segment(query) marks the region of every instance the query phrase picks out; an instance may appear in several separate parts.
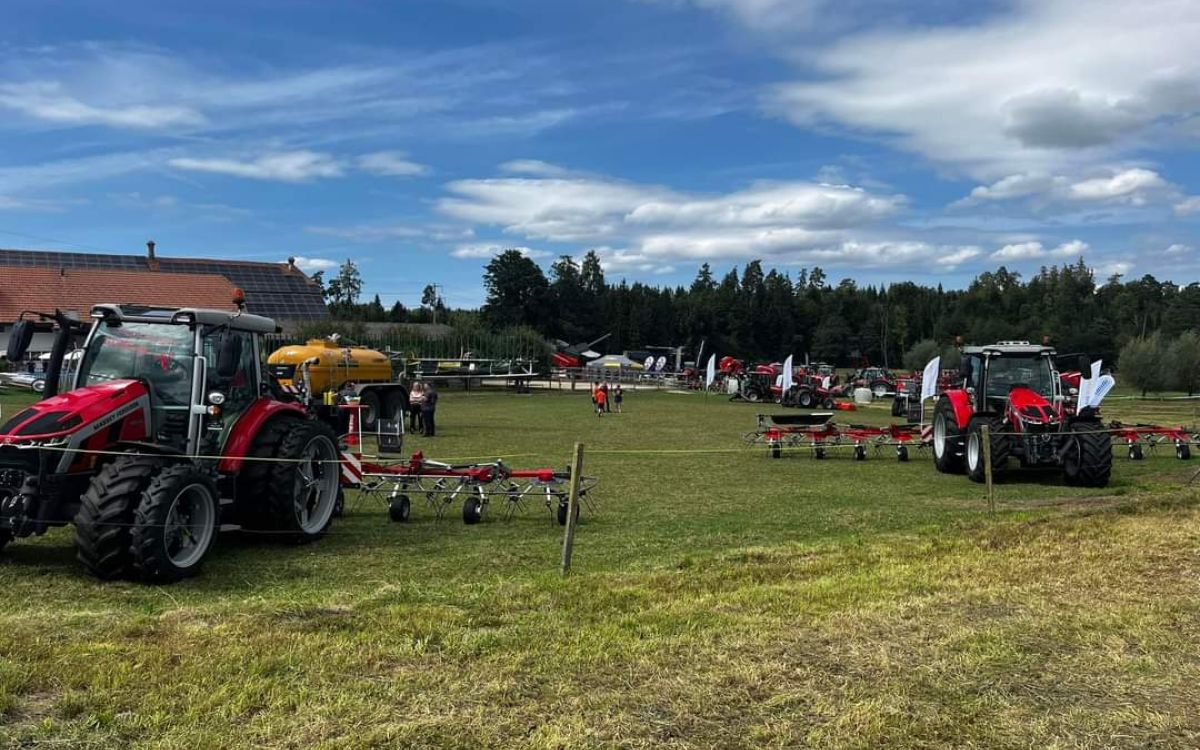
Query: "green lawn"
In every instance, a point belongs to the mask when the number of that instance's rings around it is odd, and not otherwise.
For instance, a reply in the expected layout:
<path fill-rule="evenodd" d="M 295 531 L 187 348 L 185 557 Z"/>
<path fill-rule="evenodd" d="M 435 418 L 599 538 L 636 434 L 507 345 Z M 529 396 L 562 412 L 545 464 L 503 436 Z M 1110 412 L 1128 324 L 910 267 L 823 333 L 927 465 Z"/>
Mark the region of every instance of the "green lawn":
<path fill-rule="evenodd" d="M 1178 462 L 1169 451 L 1132 463 L 1119 452 L 1112 485 L 1102 491 L 1065 488 L 1053 474 L 1013 472 L 997 491 L 998 513 L 988 514 L 979 485 L 936 473 L 923 453 L 904 465 L 885 454 L 857 464 L 845 452 L 820 463 L 800 453 L 777 460 L 740 445 L 759 407 L 695 395 L 626 392 L 627 413 L 596 419 L 584 391 L 524 394 L 443 392 L 437 439 L 409 439 L 432 458 L 510 456 L 513 466 L 566 465 L 574 441 L 586 443 L 588 473 L 600 476 L 599 513 L 582 519 L 571 577 L 557 575 L 562 531 L 541 509 L 467 528 L 455 517 L 438 522 L 418 503 L 413 524 L 390 524 L 384 506 L 356 501 L 323 541 L 292 548 L 227 534 L 198 578 L 168 587 L 95 582 L 74 563 L 69 529 L 9 545 L 0 560 L 0 745 L 59 747 L 402 747 L 665 748 L 1194 747 L 1200 744 L 1200 508 L 1186 482 L 1200 464 Z M 1105 415 L 1129 421 L 1193 422 L 1190 402 L 1114 402 Z M 889 422 L 882 405 L 851 415 L 854 421 Z M 13 396 L 0 396 L 6 415 L 15 407 Z"/>

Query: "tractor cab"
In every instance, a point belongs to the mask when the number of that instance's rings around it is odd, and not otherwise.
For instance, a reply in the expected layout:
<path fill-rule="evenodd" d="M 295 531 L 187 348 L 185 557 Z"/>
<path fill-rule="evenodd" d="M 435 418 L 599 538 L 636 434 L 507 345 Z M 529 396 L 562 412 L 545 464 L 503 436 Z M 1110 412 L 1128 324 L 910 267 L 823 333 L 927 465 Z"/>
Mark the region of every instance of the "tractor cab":
<path fill-rule="evenodd" d="M 1004 414 L 1011 404 L 1027 409 L 1035 405 L 1049 406 L 1062 403 L 1061 382 L 1055 369 L 1054 361 L 1055 351 L 1052 347 L 1031 345 L 1027 342 L 1002 342 L 982 347 L 965 347 L 962 352 L 962 363 L 959 373 L 962 388 L 968 393 L 974 411 Z M 1018 393 L 1016 401 L 1011 398 Z"/>
<path fill-rule="evenodd" d="M 257 316 L 218 310 L 153 308 L 101 305 L 93 309 L 94 323 L 89 333 L 73 381 L 74 390 L 121 381 L 137 381 L 146 386 L 150 413 L 148 437 L 156 444 L 180 453 L 197 454 L 219 447 L 223 431 L 252 404 L 261 392 L 258 343 L 259 335 L 276 331 L 274 321 Z"/>

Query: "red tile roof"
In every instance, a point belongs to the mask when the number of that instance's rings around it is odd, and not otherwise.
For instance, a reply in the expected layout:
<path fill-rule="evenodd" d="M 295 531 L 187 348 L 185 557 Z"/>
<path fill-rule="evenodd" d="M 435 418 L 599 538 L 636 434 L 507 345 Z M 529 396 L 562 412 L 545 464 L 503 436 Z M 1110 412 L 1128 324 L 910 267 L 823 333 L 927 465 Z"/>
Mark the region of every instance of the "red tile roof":
<path fill-rule="evenodd" d="M 23 310 L 75 312 L 82 320 L 87 318 L 93 305 L 102 303 L 137 304 L 177 307 L 204 307 L 220 309 L 236 309 L 232 302 L 234 286 L 226 277 L 214 274 L 184 274 L 147 271 L 119 271 L 0 266 L 0 324 L 12 323 Z"/>

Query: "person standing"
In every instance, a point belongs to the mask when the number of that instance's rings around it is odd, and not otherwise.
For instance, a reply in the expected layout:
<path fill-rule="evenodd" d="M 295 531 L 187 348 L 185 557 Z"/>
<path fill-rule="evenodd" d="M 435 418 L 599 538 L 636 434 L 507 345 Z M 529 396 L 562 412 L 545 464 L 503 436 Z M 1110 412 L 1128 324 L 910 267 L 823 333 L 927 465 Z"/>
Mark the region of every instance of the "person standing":
<path fill-rule="evenodd" d="M 600 388 L 600 382 L 598 381 L 594 381 L 591 387 L 591 401 L 593 405 L 593 409 L 595 409 L 598 403 L 598 395 Z"/>
<path fill-rule="evenodd" d="M 425 389 L 421 410 L 421 414 L 424 430 L 424 436 L 429 437 L 435 436 L 435 415 L 438 398 L 438 393 L 433 383 L 429 383 Z"/>
<path fill-rule="evenodd" d="M 604 409 L 605 413 L 611 412 L 611 400 L 610 385 L 607 381 L 601 384 L 601 389 L 604 395 Z"/>
<path fill-rule="evenodd" d="M 409 427 L 409 431 L 414 434 L 418 434 L 423 431 L 422 418 L 422 411 L 425 394 L 425 389 L 424 384 L 420 381 L 415 380 L 409 393 L 409 416 L 410 422 Z"/>
<path fill-rule="evenodd" d="M 607 394 L 606 390 L 602 385 L 596 389 L 595 395 L 596 411 L 598 417 L 602 417 L 606 410 L 607 402 Z"/>
<path fill-rule="evenodd" d="M 623 395 L 623 389 L 620 383 L 616 383 L 614 390 L 613 397 L 615 409 L 618 414 L 622 413 Z"/>

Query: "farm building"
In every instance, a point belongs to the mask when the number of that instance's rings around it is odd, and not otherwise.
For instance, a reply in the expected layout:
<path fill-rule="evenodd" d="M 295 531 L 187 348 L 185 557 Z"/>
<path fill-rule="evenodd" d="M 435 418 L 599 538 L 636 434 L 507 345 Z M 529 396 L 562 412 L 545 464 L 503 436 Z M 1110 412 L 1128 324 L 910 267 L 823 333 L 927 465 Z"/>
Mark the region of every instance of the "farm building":
<path fill-rule="evenodd" d="M 235 287 L 244 290 L 249 312 L 269 317 L 285 325 L 329 318 L 320 287 L 291 262 L 270 263 L 198 258 L 167 258 L 156 255 L 154 242 L 149 242 L 146 255 L 99 254 L 29 250 L 0 249 L 0 353 L 6 346 L 12 324 L 23 310 L 62 311 L 85 319 L 92 305 L 104 302 L 231 308 Z M 32 349 L 38 351 L 49 348 L 49 333 L 37 336 Z"/>

